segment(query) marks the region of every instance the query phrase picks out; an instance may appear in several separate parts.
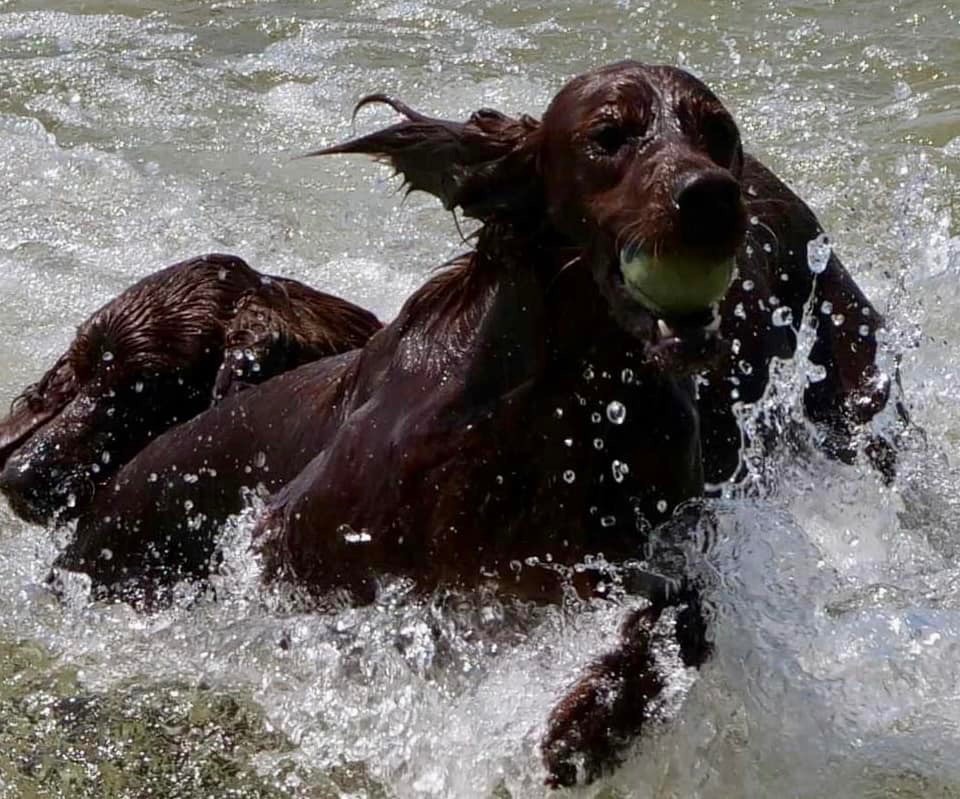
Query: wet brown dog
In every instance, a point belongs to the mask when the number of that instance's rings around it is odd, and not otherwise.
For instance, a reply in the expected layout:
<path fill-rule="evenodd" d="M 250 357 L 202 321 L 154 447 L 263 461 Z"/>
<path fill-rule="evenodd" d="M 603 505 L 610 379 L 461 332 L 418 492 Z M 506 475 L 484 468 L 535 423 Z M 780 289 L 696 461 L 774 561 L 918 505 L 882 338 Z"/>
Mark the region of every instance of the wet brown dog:
<path fill-rule="evenodd" d="M 570 578 L 587 590 L 606 577 L 602 562 L 640 558 L 652 526 L 669 519 L 675 508 L 703 492 L 704 467 L 719 477 L 735 469 L 741 440 L 731 412 L 734 388 L 746 402 L 761 395 L 772 357 L 792 354 L 804 306 L 832 303 L 832 316 L 819 325 L 813 358 L 827 373 L 807 391 L 808 413 L 834 433 L 839 455 L 858 425 L 885 403 L 887 387 L 873 367 L 879 319 L 835 257 L 811 273 L 806 246 L 821 230 L 804 203 L 741 148 L 737 126 L 715 96 L 699 81 L 680 70 L 625 61 L 568 82 L 541 121 L 480 110 L 466 124 L 428 118 L 387 97 L 375 96 L 406 117 L 400 123 L 322 153 L 368 153 L 391 162 L 414 189 L 425 190 L 482 222 L 474 251 L 453 262 L 409 299 L 396 320 L 356 351 L 295 370 L 235 397 L 160 437 L 129 463 L 85 516 L 60 566 L 85 571 L 106 589 L 130 578 L 203 570 L 218 521 L 240 508 L 240 486 L 258 483 L 278 489 L 257 529 L 268 577 L 291 579 L 317 592 L 346 588 L 359 602 L 371 597 L 382 574 L 408 575 L 425 591 L 441 583 L 467 587 L 488 581 L 527 598 L 556 599 Z M 661 683 L 650 667 L 652 630 L 665 606 L 681 603 L 675 632 L 685 662 L 699 665 L 709 651 L 696 591 L 676 573 L 678 590 L 650 577 L 651 607 L 627 622 L 622 645 L 593 665 L 555 711 L 543 746 L 551 783 L 595 776 L 617 762 L 621 746 L 640 730 Z M 722 339 L 714 333 L 711 306 L 720 299 Z M 697 398 L 692 374 L 706 379 Z M 736 259 L 737 277 L 723 300 Z"/>
<path fill-rule="evenodd" d="M 682 71 L 623 62 L 577 78 L 556 95 L 541 123 L 480 111 L 465 125 L 429 119 L 385 98 L 407 121 L 323 153 L 370 153 L 392 162 L 413 189 L 426 190 L 483 222 L 475 252 L 413 297 L 397 320 L 356 357 L 337 394 L 337 431 L 320 455 L 272 499 L 258 529 L 267 572 L 319 589 L 346 588 L 366 599 L 383 573 L 404 574 L 426 589 L 439 583 L 467 586 L 489 579 L 528 598 L 555 598 L 559 571 L 600 554 L 612 561 L 640 557 L 647 530 L 703 489 L 701 459 L 714 480 L 735 470 L 740 443 L 731 408 L 735 399 L 755 401 L 766 387 L 771 358 L 791 356 L 804 309 L 811 303 L 820 321 L 811 358 L 826 374 L 806 391 L 807 414 L 827 431 L 825 445 L 838 455 L 848 454 L 856 428 L 885 405 L 889 385 L 874 368 L 879 317 L 833 255 L 808 258 L 808 244 L 822 232 L 814 216 L 774 175 L 742 151 L 734 121 L 704 85 Z M 685 663 L 699 666 L 710 650 L 696 592 L 676 572 L 674 589 L 650 579 L 651 606 L 625 623 L 622 644 L 592 665 L 553 712 L 543 745 L 550 783 L 558 785 L 596 776 L 617 762 L 623 747 L 646 723 L 648 705 L 663 688 L 650 654 L 657 621 L 665 606 L 680 605 L 674 631 Z M 736 254 L 738 276 L 721 305 L 722 348 L 702 328 L 725 260 Z M 699 402 L 688 377 L 701 374 Z"/>
<path fill-rule="evenodd" d="M 213 254 L 178 263 L 143 279 L 98 310 L 80 326 L 68 350 L 44 376 L 14 401 L 10 415 L 0 423 L 0 487 L 18 516 L 37 523 L 66 520 L 82 513 L 93 500 L 94 492 L 153 438 L 211 406 L 212 402 L 305 362 L 361 346 L 380 325 L 371 314 L 335 297 L 311 289 L 295 281 L 261 275 L 238 258 Z"/>
<path fill-rule="evenodd" d="M 680 70 L 622 62 L 575 79 L 558 94 L 540 123 L 482 110 L 464 124 L 429 119 L 381 96 L 407 120 L 322 153 L 369 153 L 390 161 L 414 189 L 426 190 L 483 222 L 475 251 L 412 297 L 398 318 L 353 359 L 333 399 L 334 433 L 322 452 L 271 500 L 257 531 L 268 574 L 322 590 L 347 588 L 360 600 L 370 597 L 381 574 L 404 574 L 426 589 L 441 583 L 468 586 L 488 580 L 528 598 L 555 598 L 568 567 L 600 554 L 613 561 L 639 557 L 649 529 L 703 489 L 701 440 L 708 446 L 707 468 L 718 477 L 735 468 L 740 441 L 731 410 L 734 399 L 757 400 L 766 384 L 771 358 L 792 355 L 805 305 L 832 310 L 819 326 L 812 358 L 827 374 L 807 391 L 807 412 L 830 431 L 837 455 L 857 425 L 884 405 L 888 388 L 873 366 L 879 318 L 835 257 L 810 264 L 806 245 L 821 232 L 814 216 L 775 176 L 743 152 L 734 120 L 703 84 Z M 621 646 L 595 663 L 554 712 L 543 746 L 552 785 L 600 775 L 646 722 L 648 702 L 662 689 L 650 655 L 655 625 L 665 606 L 681 603 L 674 628 L 684 662 L 698 666 L 710 651 L 696 593 L 677 572 L 678 591 L 652 581 L 652 606 L 628 621 Z M 726 351 L 709 332 L 710 305 L 721 297 L 735 255 L 739 277 L 723 302 L 721 331 L 731 348 Z M 705 379 L 698 403 L 690 376 L 697 371 Z"/>

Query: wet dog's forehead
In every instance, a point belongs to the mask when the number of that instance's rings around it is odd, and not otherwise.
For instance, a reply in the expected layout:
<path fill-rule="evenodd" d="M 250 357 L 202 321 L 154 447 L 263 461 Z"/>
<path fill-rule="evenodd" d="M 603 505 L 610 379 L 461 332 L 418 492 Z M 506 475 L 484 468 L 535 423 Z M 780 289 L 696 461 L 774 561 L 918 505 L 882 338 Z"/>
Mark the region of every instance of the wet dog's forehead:
<path fill-rule="evenodd" d="M 574 124 L 586 117 L 613 115 L 624 117 L 647 117 L 658 113 L 663 109 L 677 110 L 692 106 L 721 110 L 725 110 L 719 100 L 708 87 L 693 75 L 679 68 L 670 66 L 651 66 L 632 61 L 626 61 L 602 67 L 574 78 L 565 85 L 556 96 L 545 114 L 545 118 L 564 117 Z M 579 112 L 573 116 L 570 112 L 574 105 Z"/>

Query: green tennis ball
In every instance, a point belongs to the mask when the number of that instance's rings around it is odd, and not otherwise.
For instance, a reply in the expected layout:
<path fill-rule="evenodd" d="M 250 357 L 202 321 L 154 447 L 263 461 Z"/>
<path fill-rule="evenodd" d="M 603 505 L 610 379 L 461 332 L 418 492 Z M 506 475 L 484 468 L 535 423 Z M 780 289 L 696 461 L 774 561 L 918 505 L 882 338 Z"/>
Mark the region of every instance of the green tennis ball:
<path fill-rule="evenodd" d="M 671 255 L 654 256 L 633 248 L 626 248 L 620 252 L 620 266 L 626 289 L 631 296 L 653 312 L 670 315 L 681 315 L 704 310 L 722 298 L 732 282 L 736 266 L 735 258 L 713 259 Z"/>

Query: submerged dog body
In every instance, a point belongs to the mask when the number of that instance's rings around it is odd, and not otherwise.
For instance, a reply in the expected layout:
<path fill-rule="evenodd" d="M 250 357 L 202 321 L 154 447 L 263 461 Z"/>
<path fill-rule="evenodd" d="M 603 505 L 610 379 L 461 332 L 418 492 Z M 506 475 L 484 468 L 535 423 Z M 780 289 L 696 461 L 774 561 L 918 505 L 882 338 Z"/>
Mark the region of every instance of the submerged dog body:
<path fill-rule="evenodd" d="M 317 592 L 347 588 L 359 602 L 371 599 L 379 577 L 386 573 L 412 577 L 423 590 L 441 584 L 467 587 L 495 579 L 500 589 L 530 598 L 558 600 L 570 567 L 600 553 L 615 561 L 637 556 L 646 529 L 703 488 L 694 391 L 687 376 L 668 373 L 649 359 L 638 341 L 612 321 L 586 270 L 564 270 L 555 253 L 511 238 L 495 225 L 482 232 L 477 251 L 416 294 L 393 323 L 356 357 L 335 403 L 341 417 L 323 451 L 271 500 L 260 527 L 266 574 L 293 579 Z M 577 576 L 587 582 L 604 575 L 586 570 Z"/>
<path fill-rule="evenodd" d="M 79 328 L 72 344 L 43 378 L 14 401 L 10 415 L 0 423 L 0 488 L 16 513 L 38 524 L 75 517 L 87 508 L 98 488 L 158 434 L 204 410 L 219 399 L 302 363 L 362 345 L 380 325 L 372 315 L 351 304 L 288 279 L 265 277 L 234 256 L 211 254 L 172 265 L 145 278 L 93 313 Z"/>

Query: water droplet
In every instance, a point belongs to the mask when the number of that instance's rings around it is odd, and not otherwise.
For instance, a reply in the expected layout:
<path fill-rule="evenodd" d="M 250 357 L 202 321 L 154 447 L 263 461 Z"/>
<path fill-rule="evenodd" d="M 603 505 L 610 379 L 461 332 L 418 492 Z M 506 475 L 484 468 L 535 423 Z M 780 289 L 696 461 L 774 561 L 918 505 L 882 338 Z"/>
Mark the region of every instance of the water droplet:
<path fill-rule="evenodd" d="M 634 380 L 634 374 L 631 368 L 623 368 L 621 375 L 621 379 L 624 384 L 632 384 Z"/>
<path fill-rule="evenodd" d="M 820 274 L 826 270 L 831 255 L 832 249 L 829 241 L 829 237 L 825 234 L 821 234 L 807 243 L 807 256 L 808 268 L 815 274 Z"/>
<path fill-rule="evenodd" d="M 266 455 L 262 450 L 256 453 L 253 462 L 255 466 L 259 468 L 263 468 L 266 464 Z"/>
<path fill-rule="evenodd" d="M 657 511 L 661 513 L 666 513 L 668 506 L 667 500 L 662 499 L 657 502 L 656 507 Z"/>
<path fill-rule="evenodd" d="M 113 361 L 115 356 L 112 352 L 108 351 L 104 351 L 101 356 L 103 361 L 108 363 Z"/>
<path fill-rule="evenodd" d="M 502 475 L 496 475 L 495 481 L 496 480 L 497 485 L 501 485 L 504 483 L 504 479 Z"/>
<path fill-rule="evenodd" d="M 194 506 L 194 501 L 188 499 L 184 501 L 184 509 L 188 512 L 192 510 Z"/>
<path fill-rule="evenodd" d="M 370 542 L 372 539 L 371 535 L 365 530 L 356 531 L 348 524 L 343 524 L 338 527 L 338 531 L 345 542 L 353 544 L 366 543 Z"/>
<path fill-rule="evenodd" d="M 573 439 L 571 438 L 566 438 L 563 443 L 568 447 L 572 447 L 573 443 Z"/>
<path fill-rule="evenodd" d="M 752 364 L 748 360 L 741 359 L 738 364 L 740 371 L 745 375 L 750 375 L 753 370 Z"/>
<path fill-rule="evenodd" d="M 199 479 L 198 475 L 190 473 L 186 473 L 182 476 L 185 483 L 192 484 L 197 483 Z"/>
<path fill-rule="evenodd" d="M 838 327 L 842 325 L 845 320 L 845 316 L 842 314 L 831 314 L 831 320 L 834 326 Z"/>
<path fill-rule="evenodd" d="M 566 483 L 571 484 L 576 480 L 576 476 L 574 471 L 569 469 L 563 472 L 563 478 Z"/>
<path fill-rule="evenodd" d="M 592 423 L 596 424 L 600 423 L 602 418 L 599 412 L 593 412 L 590 418 Z"/>
<path fill-rule="evenodd" d="M 749 218 L 749 220 L 750 224 L 755 226 L 759 224 L 759 219 L 758 217 L 754 215 Z"/>
<path fill-rule="evenodd" d="M 137 393 L 142 393 L 144 389 L 144 383 L 141 381 L 137 381 L 134 385 L 134 391 Z"/>
<path fill-rule="evenodd" d="M 595 375 L 592 367 L 589 366 L 584 369 L 583 376 L 583 380 L 589 381 L 593 380 Z"/>
<path fill-rule="evenodd" d="M 626 408 L 621 402 L 614 400 L 609 403 L 606 410 L 608 419 L 611 423 L 619 425 L 624 422 L 626 415 Z"/>
<path fill-rule="evenodd" d="M 831 314 L 833 309 L 832 303 L 826 300 L 824 300 L 820 307 L 821 312 L 826 315 Z"/>
<path fill-rule="evenodd" d="M 555 418 L 559 419 L 563 417 L 563 409 L 559 407 L 557 407 L 554 412 L 554 414 Z"/>
<path fill-rule="evenodd" d="M 69 493 L 66 499 L 66 504 L 68 508 L 72 508 L 76 507 L 77 501 L 75 494 Z"/>
<path fill-rule="evenodd" d="M 735 388 L 731 390 L 730 395 L 731 399 L 735 400 L 739 399 L 740 395 L 740 394 L 739 390 Z"/>
<path fill-rule="evenodd" d="M 772 324 L 776 327 L 783 327 L 792 324 L 793 318 L 791 309 L 787 306 L 782 306 L 775 309 L 771 315 Z"/>
<path fill-rule="evenodd" d="M 602 527 L 607 528 L 614 526 L 616 523 L 616 517 L 611 515 L 607 515 L 602 517 L 600 521 Z"/>
<path fill-rule="evenodd" d="M 150 473 L 148 477 L 148 482 L 153 483 L 157 482 L 159 476 L 155 473 Z"/>
<path fill-rule="evenodd" d="M 746 314 L 745 309 L 743 303 L 737 303 L 734 309 L 734 315 L 739 318 L 746 319 Z"/>
<path fill-rule="evenodd" d="M 868 325 L 864 324 L 858 328 L 858 332 L 861 337 L 867 337 L 870 333 L 870 329 Z"/>
<path fill-rule="evenodd" d="M 763 251 L 767 253 L 771 253 L 772 251 L 772 247 L 770 243 L 764 243 L 762 247 Z"/>
<path fill-rule="evenodd" d="M 827 370 L 825 366 L 810 362 L 807 367 L 807 376 L 809 381 L 814 383 L 819 382 L 826 378 L 827 374 Z"/>
<path fill-rule="evenodd" d="M 109 451 L 104 451 L 101 455 L 101 460 L 104 465 L 109 464 L 111 460 L 111 455 Z"/>
<path fill-rule="evenodd" d="M 614 460 L 611 465 L 612 472 L 614 480 L 618 483 L 621 483 L 629 472 L 629 468 L 627 464 L 618 460 Z"/>
<path fill-rule="evenodd" d="M 904 81 L 900 80 L 894 84 L 894 90 L 893 94 L 895 99 L 899 101 L 905 100 L 912 96 L 913 91 L 910 85 Z"/>
<path fill-rule="evenodd" d="M 100 553 L 100 558 L 104 560 L 108 561 L 112 560 L 113 554 L 112 550 L 108 548 L 103 548 Z"/>
<path fill-rule="evenodd" d="M 748 279 L 743 281 L 742 286 L 744 290 L 748 292 L 753 290 L 755 286 L 754 281 Z"/>

